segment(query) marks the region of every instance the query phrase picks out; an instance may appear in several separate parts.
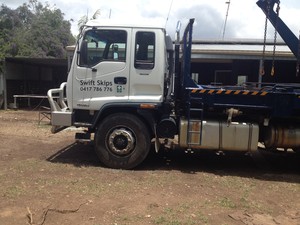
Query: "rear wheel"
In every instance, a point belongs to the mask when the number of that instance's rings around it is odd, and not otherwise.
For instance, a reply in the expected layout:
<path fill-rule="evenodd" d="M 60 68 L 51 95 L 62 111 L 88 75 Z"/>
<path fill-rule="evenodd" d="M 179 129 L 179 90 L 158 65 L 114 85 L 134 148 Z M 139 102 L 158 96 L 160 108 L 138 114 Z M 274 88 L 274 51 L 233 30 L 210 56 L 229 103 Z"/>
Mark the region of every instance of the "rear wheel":
<path fill-rule="evenodd" d="M 130 169 L 135 167 L 143 161 L 147 156 L 149 152 L 150 148 L 150 135 L 148 130 L 144 123 L 137 117 L 133 115 L 125 113 L 118 113 L 110 115 L 106 118 L 99 124 L 98 129 L 95 136 L 95 149 L 98 156 L 101 162 L 106 166 L 111 168 Z"/>

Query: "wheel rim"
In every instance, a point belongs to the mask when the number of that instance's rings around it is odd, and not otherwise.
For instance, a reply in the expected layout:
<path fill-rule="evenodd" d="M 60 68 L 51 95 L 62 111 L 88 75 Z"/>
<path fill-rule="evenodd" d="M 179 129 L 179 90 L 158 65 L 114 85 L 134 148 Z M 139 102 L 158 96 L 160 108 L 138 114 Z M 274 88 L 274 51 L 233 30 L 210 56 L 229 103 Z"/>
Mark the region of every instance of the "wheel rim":
<path fill-rule="evenodd" d="M 108 137 L 108 146 L 112 153 L 122 156 L 130 154 L 133 150 L 135 146 L 135 139 L 133 134 L 134 133 L 124 128 L 118 128 L 113 130 L 112 131 Z"/>

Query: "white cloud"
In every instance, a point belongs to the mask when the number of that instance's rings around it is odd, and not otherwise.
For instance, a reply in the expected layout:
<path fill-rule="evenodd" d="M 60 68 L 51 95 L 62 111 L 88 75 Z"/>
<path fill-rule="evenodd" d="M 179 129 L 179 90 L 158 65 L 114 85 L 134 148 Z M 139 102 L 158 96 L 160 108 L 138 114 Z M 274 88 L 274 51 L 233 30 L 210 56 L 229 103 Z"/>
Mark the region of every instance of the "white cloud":
<path fill-rule="evenodd" d="M 194 30 L 195 38 L 212 38 L 216 39 L 221 37 L 227 8 L 226 0 L 214 0 L 210 1 L 204 0 L 131 0 L 124 1 L 116 0 L 105 1 L 83 0 L 74 0 L 70 2 L 69 0 L 39 0 L 43 3 L 47 1 L 50 5 L 54 5 L 65 13 L 65 19 L 69 20 L 73 19 L 72 26 L 72 30 L 73 34 L 77 34 L 77 25 L 79 18 L 88 13 L 90 16 L 98 9 L 102 10 L 100 18 L 106 18 L 110 17 L 122 21 L 126 20 L 137 21 L 150 18 L 154 21 L 166 24 L 167 32 L 173 35 L 177 21 L 180 20 L 184 23 L 189 18 L 196 18 L 196 24 Z M 256 0 L 231 0 L 225 35 L 225 38 L 263 38 L 265 16 L 261 10 L 256 4 Z M 286 0 L 282 1 L 280 14 L 282 18 L 298 37 L 300 26 L 296 18 L 300 13 L 300 0 Z M 10 7 L 14 8 L 28 1 L 20 0 L 0 0 L 0 4 L 3 3 Z M 269 24 L 269 34 L 268 38 L 272 38 L 273 34 L 272 26 Z M 168 21 L 166 22 L 170 6 L 173 1 Z"/>

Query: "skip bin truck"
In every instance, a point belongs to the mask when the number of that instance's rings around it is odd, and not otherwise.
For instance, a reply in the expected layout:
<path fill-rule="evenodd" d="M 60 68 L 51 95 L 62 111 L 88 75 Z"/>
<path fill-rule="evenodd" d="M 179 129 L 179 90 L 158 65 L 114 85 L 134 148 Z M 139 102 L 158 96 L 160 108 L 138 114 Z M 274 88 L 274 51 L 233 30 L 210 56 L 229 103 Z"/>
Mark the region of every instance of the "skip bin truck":
<path fill-rule="evenodd" d="M 174 45 L 163 27 L 114 24 L 108 21 L 103 22 L 89 21 L 84 27 L 79 37 L 67 81 L 61 84 L 60 88 L 48 90 L 48 95 L 51 111 L 52 132 L 57 132 L 68 126 L 85 127 L 87 132 L 76 134 L 76 138 L 89 140 L 93 134 L 95 149 L 100 161 L 106 166 L 112 168 L 131 169 L 142 163 L 150 151 L 151 141 L 154 141 L 156 150 L 165 142 L 160 140 L 172 140 L 176 137 L 180 148 L 187 150 L 199 150 L 204 149 L 219 150 L 256 151 L 259 142 L 263 143 L 266 149 L 289 148 L 297 152 L 300 148 L 300 84 L 277 84 L 259 87 L 247 86 L 224 86 L 200 85 L 194 82 L 191 76 L 191 54 L 193 25 L 194 19 L 191 19 L 184 31 L 181 43 L 177 40 Z M 260 0 L 256 3 L 262 8 L 271 22 L 276 22 L 276 28 L 282 37 L 290 36 L 284 40 L 298 59 L 299 41 L 281 20 L 274 15 L 273 6 L 279 4 L 279 0 Z"/>

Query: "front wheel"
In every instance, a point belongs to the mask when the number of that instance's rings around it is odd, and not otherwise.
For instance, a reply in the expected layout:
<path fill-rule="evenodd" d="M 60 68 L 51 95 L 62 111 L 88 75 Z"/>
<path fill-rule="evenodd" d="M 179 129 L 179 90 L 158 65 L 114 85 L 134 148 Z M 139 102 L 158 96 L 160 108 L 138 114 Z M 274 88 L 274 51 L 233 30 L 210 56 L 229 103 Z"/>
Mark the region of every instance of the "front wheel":
<path fill-rule="evenodd" d="M 150 148 L 150 135 L 148 130 L 144 123 L 136 116 L 130 114 L 124 113 L 117 113 L 109 116 L 104 119 L 99 125 L 97 131 L 95 135 L 95 150 L 101 162 L 106 166 L 111 168 L 126 169 L 131 169 L 135 167 L 143 161 L 147 156 L 149 152 Z"/>

